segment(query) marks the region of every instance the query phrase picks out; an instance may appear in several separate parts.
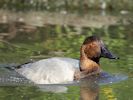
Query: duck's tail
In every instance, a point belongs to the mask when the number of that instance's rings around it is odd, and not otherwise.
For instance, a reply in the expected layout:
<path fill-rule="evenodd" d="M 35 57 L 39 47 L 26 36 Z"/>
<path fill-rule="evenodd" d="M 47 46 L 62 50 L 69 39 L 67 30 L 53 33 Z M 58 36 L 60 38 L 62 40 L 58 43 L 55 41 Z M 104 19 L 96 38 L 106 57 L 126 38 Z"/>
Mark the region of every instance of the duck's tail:
<path fill-rule="evenodd" d="M 22 66 L 26 64 L 33 63 L 33 61 L 30 61 L 26 62 L 22 64 L 14 64 L 16 63 L 8 64 L 0 64 L 0 67 L 7 68 L 5 69 L 13 70 L 21 68 Z"/>

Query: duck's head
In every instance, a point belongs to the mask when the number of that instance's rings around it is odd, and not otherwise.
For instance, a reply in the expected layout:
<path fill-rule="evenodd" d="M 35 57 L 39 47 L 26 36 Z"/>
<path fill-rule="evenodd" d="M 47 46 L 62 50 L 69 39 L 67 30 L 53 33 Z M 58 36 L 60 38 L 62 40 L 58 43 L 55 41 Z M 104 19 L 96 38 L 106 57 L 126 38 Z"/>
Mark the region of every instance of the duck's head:
<path fill-rule="evenodd" d="M 103 42 L 99 37 L 95 36 L 89 36 L 91 37 L 87 37 L 84 41 L 82 47 L 81 47 L 83 52 L 82 53 L 84 52 L 84 56 L 85 56 L 89 59 L 90 59 L 99 64 L 99 61 L 101 57 L 112 59 L 119 59 L 119 58 L 110 52 L 107 48 Z"/>
<path fill-rule="evenodd" d="M 99 61 L 101 57 L 112 59 L 119 59 L 119 58 L 110 52 L 107 48 L 103 42 L 99 37 L 95 36 L 89 36 L 91 37 L 87 37 L 84 41 L 81 47 L 81 58 L 80 56 L 81 63 L 81 67 L 85 67 L 80 69 L 84 69 L 92 66 L 89 64 L 89 61 L 94 65 L 98 64 L 97 65 L 97 66 L 99 65 Z"/>

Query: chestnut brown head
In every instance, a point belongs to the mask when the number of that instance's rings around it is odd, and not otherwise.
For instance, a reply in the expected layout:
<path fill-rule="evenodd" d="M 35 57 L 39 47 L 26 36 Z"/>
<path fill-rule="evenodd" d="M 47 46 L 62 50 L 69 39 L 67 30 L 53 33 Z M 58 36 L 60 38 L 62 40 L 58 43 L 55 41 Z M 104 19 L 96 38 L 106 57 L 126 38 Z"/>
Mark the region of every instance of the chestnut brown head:
<path fill-rule="evenodd" d="M 99 37 L 95 36 L 89 36 L 91 37 L 87 37 L 83 43 L 83 45 L 85 45 L 84 53 L 86 54 L 87 58 L 92 60 L 98 63 L 99 63 L 99 59 L 102 57 L 112 59 L 118 59 L 118 57 L 117 57 L 108 50 L 106 46 L 105 46 L 103 42 Z"/>

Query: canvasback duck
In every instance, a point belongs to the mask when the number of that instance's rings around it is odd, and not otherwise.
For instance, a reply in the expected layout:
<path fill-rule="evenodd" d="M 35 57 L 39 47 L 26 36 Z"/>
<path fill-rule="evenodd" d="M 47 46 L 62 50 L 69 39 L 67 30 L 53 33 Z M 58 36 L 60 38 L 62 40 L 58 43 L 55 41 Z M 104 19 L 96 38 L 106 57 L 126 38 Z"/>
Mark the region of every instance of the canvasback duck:
<path fill-rule="evenodd" d="M 101 72 L 100 64 L 99 63 L 100 58 L 103 57 L 111 59 L 117 59 L 117 57 L 112 54 L 106 47 L 103 42 L 99 37 L 95 36 L 90 36 L 85 39 L 81 47 L 80 52 L 80 60 L 72 59 L 72 58 L 54 57 L 50 58 L 37 61 L 38 62 L 33 62 L 16 67 L 15 70 L 20 74 L 37 84 L 52 84 L 65 83 L 70 82 L 74 80 L 79 80 L 77 79 L 83 78 L 89 75 L 96 74 Z"/>

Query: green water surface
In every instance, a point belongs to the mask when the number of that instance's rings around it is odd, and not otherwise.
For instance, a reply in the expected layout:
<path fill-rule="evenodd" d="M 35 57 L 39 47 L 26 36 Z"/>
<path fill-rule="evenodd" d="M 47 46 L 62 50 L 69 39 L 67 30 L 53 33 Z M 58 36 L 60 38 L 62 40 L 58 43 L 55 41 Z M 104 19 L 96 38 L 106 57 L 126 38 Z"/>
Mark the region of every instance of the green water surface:
<path fill-rule="evenodd" d="M 123 74 L 128 76 L 128 79 L 116 83 L 104 85 L 100 85 L 99 90 L 99 100 L 133 100 L 133 45 L 133 25 L 132 23 L 124 25 L 123 23 L 119 23 L 118 25 L 111 25 L 107 27 L 96 28 L 88 27 L 82 27 L 80 33 L 78 33 L 74 26 L 67 26 L 67 27 L 59 25 L 47 25 L 44 27 L 36 27 L 36 31 L 26 32 L 28 31 L 21 31 L 23 32 L 18 31 L 16 35 L 12 38 L 4 37 L 4 39 L 1 39 L 0 44 L 0 64 L 10 64 L 12 63 L 17 64 L 24 63 L 30 60 L 30 59 L 37 60 L 55 56 L 63 57 L 67 57 L 79 59 L 80 53 L 80 47 L 83 41 L 87 36 L 96 35 L 101 37 L 109 49 L 111 51 L 115 54 L 121 58 L 118 60 L 110 60 L 102 58 L 100 62 L 102 69 L 107 72 L 112 74 L 119 73 Z M 34 86 L 22 86 L 24 85 L 18 86 L 12 86 L 8 85 L 10 86 L 0 86 L 0 100 L 79 100 L 81 96 L 81 87 L 76 85 L 68 86 L 68 89 L 66 93 L 57 93 L 47 92 L 41 91 L 38 87 Z M 8 29 L 8 25 L 0 24 L 1 28 L 0 29 L 1 33 L 6 31 Z M 0 70 L 0 73 L 4 73 L 3 70 Z M 15 26 L 18 28 L 17 26 L 18 24 Z"/>

